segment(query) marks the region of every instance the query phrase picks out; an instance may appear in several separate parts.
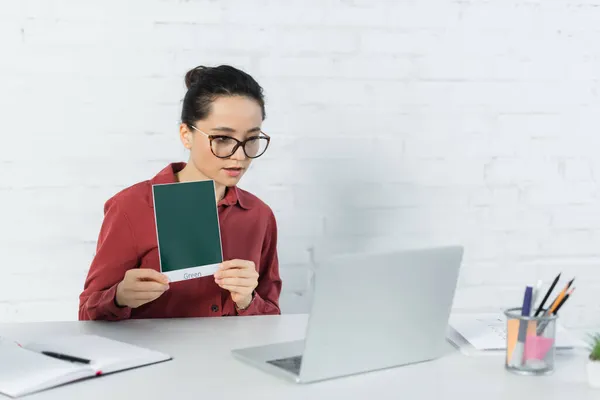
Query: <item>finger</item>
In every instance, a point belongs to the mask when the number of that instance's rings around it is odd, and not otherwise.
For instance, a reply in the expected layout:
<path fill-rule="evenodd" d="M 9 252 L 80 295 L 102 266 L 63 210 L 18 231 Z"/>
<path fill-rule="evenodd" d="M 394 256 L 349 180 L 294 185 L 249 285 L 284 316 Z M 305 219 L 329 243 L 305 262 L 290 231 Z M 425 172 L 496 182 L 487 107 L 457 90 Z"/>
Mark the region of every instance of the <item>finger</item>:
<path fill-rule="evenodd" d="M 258 273 L 253 269 L 226 269 L 228 270 L 216 271 L 214 274 L 215 278 L 220 278 L 218 279 L 227 278 L 233 278 L 237 277 L 242 278 L 250 278 L 257 277 Z"/>
<path fill-rule="evenodd" d="M 149 268 L 140 268 L 131 270 L 131 274 L 138 280 L 150 280 L 158 282 L 165 284 L 169 284 L 169 280 L 167 276 L 153 269 Z"/>
<path fill-rule="evenodd" d="M 236 259 L 231 259 L 233 260 L 229 260 L 225 261 L 220 265 L 219 270 L 226 270 L 234 268 L 250 268 L 255 269 L 254 264 L 252 261 Z"/>
<path fill-rule="evenodd" d="M 136 281 L 131 285 L 130 290 L 136 292 L 157 292 L 161 293 L 167 290 L 169 286 L 164 284 L 153 281 Z"/>
<path fill-rule="evenodd" d="M 248 294 L 252 293 L 253 289 L 252 288 L 244 287 L 229 285 L 223 285 L 222 288 L 229 291 L 229 292 L 236 293 L 244 295 L 248 295 Z"/>
<path fill-rule="evenodd" d="M 237 278 L 225 278 L 223 279 L 218 279 L 217 282 L 220 286 L 227 285 L 243 287 L 250 287 L 256 285 L 256 281 L 251 279 Z"/>

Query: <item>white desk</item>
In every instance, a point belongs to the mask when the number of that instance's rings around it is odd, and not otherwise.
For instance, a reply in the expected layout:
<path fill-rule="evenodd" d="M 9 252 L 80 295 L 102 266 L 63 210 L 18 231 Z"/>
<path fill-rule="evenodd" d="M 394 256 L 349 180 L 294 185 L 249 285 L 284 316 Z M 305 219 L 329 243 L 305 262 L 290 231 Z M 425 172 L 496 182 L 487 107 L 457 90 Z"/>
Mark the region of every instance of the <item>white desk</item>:
<path fill-rule="evenodd" d="M 42 332 L 50 335 L 60 333 L 93 333 L 166 352 L 175 358 L 171 361 L 78 382 L 25 397 L 27 399 L 84 399 L 88 400 L 137 399 L 262 399 L 402 399 L 522 399 L 531 398 L 547 400 L 572 398 L 577 400 L 600 399 L 600 391 L 589 388 L 585 380 L 584 355 L 558 357 L 556 371 L 553 376 L 539 377 L 516 376 L 504 370 L 501 356 L 466 357 L 449 345 L 447 355 L 435 361 L 305 385 L 294 384 L 251 367 L 232 357 L 229 351 L 234 348 L 303 338 L 307 315 L 163 320 L 134 320 L 115 323 L 103 322 L 68 322 L 44 323 L 0 324 L 0 333 L 5 336 L 28 339 Z"/>

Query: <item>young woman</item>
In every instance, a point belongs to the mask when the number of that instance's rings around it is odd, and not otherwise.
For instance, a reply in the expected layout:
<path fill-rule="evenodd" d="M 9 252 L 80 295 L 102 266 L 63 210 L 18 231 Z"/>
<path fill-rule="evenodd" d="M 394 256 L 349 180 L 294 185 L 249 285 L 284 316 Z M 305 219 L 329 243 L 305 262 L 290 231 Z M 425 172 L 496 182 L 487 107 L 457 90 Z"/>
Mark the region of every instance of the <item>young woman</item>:
<path fill-rule="evenodd" d="M 236 186 L 254 158 L 260 157 L 268 147 L 270 137 L 261 131 L 261 125 L 265 117 L 264 101 L 261 87 L 253 78 L 244 72 L 229 66 L 209 67 L 196 67 L 185 75 L 187 90 L 183 103 L 179 138 L 190 153 L 188 163 L 170 163 L 153 178 L 136 184 L 119 192 L 105 203 L 104 219 L 99 236 L 96 253 L 80 296 L 79 320 L 119 320 L 131 318 L 196 317 L 271 314 L 280 314 L 279 299 L 282 283 L 279 275 L 276 221 L 270 208 L 258 198 Z M 224 259 L 215 275 L 171 283 L 160 273 L 152 196 L 152 184 L 207 180 L 215 180 Z"/>

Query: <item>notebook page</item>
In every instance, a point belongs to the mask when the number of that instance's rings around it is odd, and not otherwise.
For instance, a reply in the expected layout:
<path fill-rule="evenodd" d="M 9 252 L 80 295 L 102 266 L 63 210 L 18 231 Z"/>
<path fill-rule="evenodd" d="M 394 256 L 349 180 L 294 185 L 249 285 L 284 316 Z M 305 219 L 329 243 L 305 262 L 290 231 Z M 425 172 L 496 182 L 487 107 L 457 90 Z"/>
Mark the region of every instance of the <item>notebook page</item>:
<path fill-rule="evenodd" d="M 55 359 L 20 347 L 12 343 L 0 343 L 0 386 L 0 393 L 10 396 L 15 397 L 45 389 L 93 375 L 94 371 L 84 364 L 77 364 Z"/>
<path fill-rule="evenodd" d="M 25 344 L 24 347 L 37 351 L 49 351 L 56 352 L 90 360 L 90 365 L 94 368 L 96 372 L 107 373 L 167 360 L 171 358 L 169 355 L 127 343 L 95 335 L 64 335 L 46 338 L 33 342 Z"/>

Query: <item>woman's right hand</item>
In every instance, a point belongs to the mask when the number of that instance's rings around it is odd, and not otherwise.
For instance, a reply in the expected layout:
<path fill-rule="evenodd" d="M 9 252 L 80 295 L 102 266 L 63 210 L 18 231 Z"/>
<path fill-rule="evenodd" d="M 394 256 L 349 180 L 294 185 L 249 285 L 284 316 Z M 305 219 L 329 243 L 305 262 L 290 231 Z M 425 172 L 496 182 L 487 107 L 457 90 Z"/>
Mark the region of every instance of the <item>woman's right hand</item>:
<path fill-rule="evenodd" d="M 115 300 L 117 306 L 135 308 L 152 301 L 161 296 L 169 287 L 169 279 L 163 274 L 153 269 L 143 268 L 134 268 L 126 271 L 124 278 L 117 286 Z"/>

